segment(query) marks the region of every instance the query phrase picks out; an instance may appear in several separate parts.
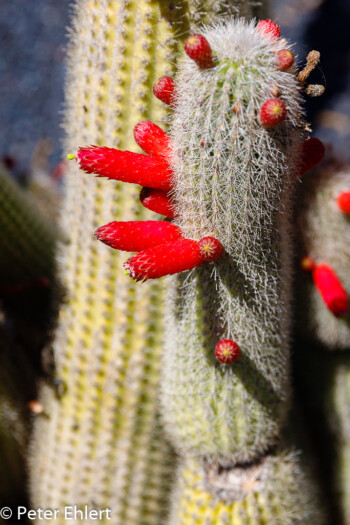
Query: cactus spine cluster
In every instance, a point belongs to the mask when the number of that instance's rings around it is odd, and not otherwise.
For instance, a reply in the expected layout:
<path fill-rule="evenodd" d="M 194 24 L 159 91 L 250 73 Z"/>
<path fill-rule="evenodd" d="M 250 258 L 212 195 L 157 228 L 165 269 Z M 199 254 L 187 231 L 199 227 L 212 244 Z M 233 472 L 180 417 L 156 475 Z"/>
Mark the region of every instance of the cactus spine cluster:
<path fill-rule="evenodd" d="M 95 242 L 91 231 L 110 219 L 146 218 L 151 215 L 139 204 L 136 189 L 79 175 L 74 168 L 68 173 L 61 225 L 70 242 L 61 248 L 60 271 L 67 298 L 61 310 L 54 344 L 55 378 L 63 386 L 60 396 L 51 386 L 43 389 L 41 399 L 48 417 L 38 417 L 33 441 L 30 467 L 32 503 L 35 507 L 60 508 L 67 504 L 111 507 L 113 522 L 140 525 L 164 523 L 163 508 L 167 493 L 168 463 L 173 457 L 159 429 L 156 400 L 158 387 L 162 330 L 163 284 L 136 286 L 119 271 L 120 255 Z M 70 51 L 66 116 L 66 150 L 70 151 L 84 143 L 106 144 L 126 148 L 131 145 L 132 129 L 139 120 L 149 117 L 159 122 L 166 113 L 161 103 L 152 96 L 152 85 L 157 78 L 172 72 L 181 40 L 195 23 L 210 20 L 220 14 L 241 12 L 252 15 L 255 2 L 167 2 L 152 0 L 79 0 L 75 5 Z"/>

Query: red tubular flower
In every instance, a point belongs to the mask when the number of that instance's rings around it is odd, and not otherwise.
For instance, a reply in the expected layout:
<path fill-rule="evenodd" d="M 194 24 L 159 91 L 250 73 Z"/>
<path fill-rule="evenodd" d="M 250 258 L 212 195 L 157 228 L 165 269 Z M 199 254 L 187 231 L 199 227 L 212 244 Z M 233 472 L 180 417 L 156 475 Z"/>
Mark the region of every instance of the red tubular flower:
<path fill-rule="evenodd" d="M 344 315 L 347 311 L 348 307 L 348 297 L 346 291 L 345 291 L 339 278 L 333 269 L 328 264 L 318 264 L 313 271 L 313 277 L 314 283 L 327 307 L 336 317 Z"/>
<path fill-rule="evenodd" d="M 205 37 L 199 34 L 195 34 L 187 38 L 184 44 L 184 49 L 187 55 L 193 60 L 194 60 L 200 69 L 208 69 L 213 67 L 214 63 L 213 54 L 209 43 Z"/>
<path fill-rule="evenodd" d="M 151 155 L 146 155 L 125 151 L 121 151 L 113 148 L 92 146 L 79 148 L 76 154 L 79 167 L 85 172 L 94 174 L 101 177 L 106 177 L 117 180 L 165 190 L 169 190 L 171 187 L 172 172 L 167 162 L 162 157 Z"/>
<path fill-rule="evenodd" d="M 260 20 L 257 25 L 256 28 L 261 34 L 266 35 L 273 38 L 279 38 L 280 36 L 280 28 L 277 24 L 272 21 L 268 19 L 264 20 Z"/>
<path fill-rule="evenodd" d="M 130 276 L 138 281 L 145 281 L 149 279 L 156 279 L 167 275 L 174 274 L 194 268 L 202 264 L 203 261 L 200 255 L 197 241 L 186 239 L 179 239 L 179 240 L 142 251 L 129 259 L 124 265 L 126 271 Z"/>
<path fill-rule="evenodd" d="M 299 149 L 299 156 L 300 160 L 298 176 L 301 176 L 313 168 L 321 162 L 324 158 L 326 149 L 322 141 L 315 137 L 304 141 L 300 144 Z"/>
<path fill-rule="evenodd" d="M 160 127 L 153 123 L 149 121 L 141 121 L 135 126 L 134 131 L 134 137 L 137 144 L 148 154 L 153 155 L 168 156 L 171 148 L 171 139 L 169 135 L 163 131 Z"/>
<path fill-rule="evenodd" d="M 339 195 L 337 199 L 337 203 L 340 209 L 343 213 L 350 214 L 350 191 L 344 191 L 339 194 Z"/>
<path fill-rule="evenodd" d="M 168 105 L 172 105 L 174 101 L 174 97 L 176 84 L 172 78 L 167 76 L 161 76 L 156 82 L 153 87 L 153 93 L 157 98 L 163 102 Z"/>
<path fill-rule="evenodd" d="M 285 120 L 287 114 L 287 110 L 285 105 L 283 101 L 277 98 L 273 98 L 266 101 L 262 106 L 260 112 L 260 121 L 263 127 L 270 128 L 275 126 L 281 123 Z"/>
<path fill-rule="evenodd" d="M 282 71 L 286 71 L 291 68 L 294 63 L 295 58 L 293 52 L 287 49 L 283 49 L 279 51 L 278 50 L 276 57 L 276 65 L 278 70 Z"/>
<path fill-rule="evenodd" d="M 97 239 L 111 247 L 120 250 L 138 252 L 158 245 L 172 242 L 177 240 L 183 236 L 179 227 L 168 222 L 158 221 L 138 221 L 120 222 L 114 221 L 97 229 L 95 232 Z"/>
<path fill-rule="evenodd" d="M 217 344 L 215 348 L 215 355 L 219 362 L 227 365 L 231 364 L 236 361 L 239 357 L 240 353 L 240 349 L 237 343 L 232 340 L 228 339 L 220 340 Z"/>
<path fill-rule="evenodd" d="M 143 206 L 150 210 L 165 216 L 169 218 L 174 218 L 175 214 L 174 209 L 174 204 L 169 195 L 164 191 L 156 189 L 150 188 L 143 188 L 140 193 L 140 200 Z"/>

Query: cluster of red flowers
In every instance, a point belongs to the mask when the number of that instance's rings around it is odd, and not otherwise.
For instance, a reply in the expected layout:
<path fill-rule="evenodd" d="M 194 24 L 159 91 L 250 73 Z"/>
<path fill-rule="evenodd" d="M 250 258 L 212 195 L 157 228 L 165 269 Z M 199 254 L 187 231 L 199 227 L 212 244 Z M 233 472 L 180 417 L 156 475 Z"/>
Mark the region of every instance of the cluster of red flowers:
<path fill-rule="evenodd" d="M 207 236 L 198 241 L 184 238 L 179 227 L 167 221 L 142 221 L 120 222 L 115 221 L 99 228 L 95 233 L 98 239 L 115 249 L 136 252 L 124 265 L 128 275 L 138 281 L 144 281 L 192 269 L 205 263 L 217 261 L 224 255 L 224 248 L 218 239 Z M 135 141 L 147 155 L 117 150 L 113 148 L 92 146 L 79 148 L 75 156 L 79 166 L 85 172 L 108 178 L 143 186 L 140 196 L 141 203 L 147 208 L 165 216 L 170 220 L 176 217 L 176 211 L 171 196 L 173 175 L 169 161 L 172 145 L 170 136 L 153 123 L 148 121 L 143 121 L 136 125 L 134 132 Z M 189 57 L 194 60 L 200 69 L 208 69 L 215 66 L 215 58 L 209 43 L 204 36 L 198 34 L 189 37 L 185 43 L 185 50 Z M 279 98 L 271 98 L 262 105 L 259 118 L 262 126 L 269 128 L 279 125 L 286 117 L 288 109 Z M 300 145 L 300 175 L 318 163 L 324 157 L 324 145 L 317 139 L 309 139 Z M 176 105 L 176 85 L 173 79 L 165 76 L 157 81 L 153 88 L 154 96 L 170 106 Z M 233 340 L 224 339 L 217 344 L 215 354 L 219 361 L 226 364 L 231 364 L 239 357 L 239 347 Z M 258 22 L 257 29 L 264 37 L 276 39 L 280 37 L 280 28 L 268 19 Z M 282 50 L 276 54 L 276 68 L 286 72 L 294 64 L 294 57 L 290 50 Z"/>

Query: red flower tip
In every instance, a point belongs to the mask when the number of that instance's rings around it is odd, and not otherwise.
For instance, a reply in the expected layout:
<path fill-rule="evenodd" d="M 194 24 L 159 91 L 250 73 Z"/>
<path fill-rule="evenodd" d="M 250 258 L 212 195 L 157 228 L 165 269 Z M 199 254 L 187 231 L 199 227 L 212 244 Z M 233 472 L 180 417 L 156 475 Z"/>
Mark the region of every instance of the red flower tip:
<path fill-rule="evenodd" d="M 333 269 L 328 264 L 320 264 L 313 270 L 313 277 L 314 283 L 328 309 L 337 317 L 341 316 L 347 313 L 348 307 L 348 296 L 339 278 Z"/>
<path fill-rule="evenodd" d="M 220 241 L 213 237 L 208 236 L 201 239 L 198 244 L 200 254 L 203 261 L 210 262 L 216 261 L 222 257 L 224 253 L 224 249 Z"/>
<path fill-rule="evenodd" d="M 163 102 L 168 105 L 172 105 L 174 101 L 174 96 L 176 84 L 172 78 L 167 76 L 161 76 L 156 82 L 153 87 L 153 93 L 157 98 Z"/>
<path fill-rule="evenodd" d="M 97 229 L 95 233 L 97 239 L 111 247 L 118 250 L 138 252 L 158 245 L 175 241 L 183 236 L 179 227 L 168 222 L 158 221 L 130 221 L 122 222 L 114 221 Z"/>
<path fill-rule="evenodd" d="M 302 175 L 313 168 L 320 163 L 323 159 L 325 155 L 326 149 L 322 141 L 317 138 L 311 138 L 301 143 L 299 147 L 299 154 L 300 162 L 298 176 Z"/>
<path fill-rule="evenodd" d="M 301 267 L 304 271 L 313 271 L 315 267 L 315 261 L 310 256 L 306 256 L 302 258 L 300 263 Z"/>
<path fill-rule="evenodd" d="M 153 155 L 158 155 L 165 156 L 169 155 L 171 144 L 171 139 L 169 135 L 163 131 L 160 127 L 153 123 L 149 121 L 141 121 L 135 126 L 134 131 L 134 137 L 137 144 L 147 153 Z"/>
<path fill-rule="evenodd" d="M 262 106 L 260 112 L 260 121 L 263 127 L 268 128 L 274 127 L 281 123 L 285 120 L 287 114 L 287 110 L 285 105 L 283 101 L 277 98 L 273 98 L 266 101 Z"/>
<path fill-rule="evenodd" d="M 283 49 L 279 51 L 278 50 L 276 57 L 276 63 L 277 69 L 281 71 L 285 71 L 291 68 L 294 63 L 295 58 L 293 52 L 287 49 Z"/>
<path fill-rule="evenodd" d="M 138 281 L 145 281 L 149 279 L 154 279 L 192 269 L 202 264 L 203 262 L 198 249 L 198 242 L 190 239 L 180 239 L 176 241 L 160 245 L 140 252 L 129 259 L 123 266 L 130 277 Z"/>
<path fill-rule="evenodd" d="M 341 211 L 347 214 L 350 214 L 350 191 L 344 191 L 339 194 L 339 195 L 337 199 L 337 203 Z"/>
<path fill-rule="evenodd" d="M 239 357 L 240 353 L 240 349 L 237 343 L 232 340 L 228 339 L 223 339 L 216 344 L 215 351 L 215 355 L 218 361 L 224 364 L 228 365 L 234 363 Z"/>
<path fill-rule="evenodd" d="M 205 37 L 198 34 L 194 34 L 186 39 L 184 46 L 185 51 L 188 56 L 193 60 L 194 60 L 200 69 L 208 69 L 214 67 L 214 61 L 212 51 L 209 43 Z"/>
<path fill-rule="evenodd" d="M 256 28 L 261 34 L 266 35 L 273 38 L 280 38 L 280 28 L 277 24 L 272 21 L 268 19 L 264 20 L 260 20 L 257 25 Z"/>
<path fill-rule="evenodd" d="M 165 216 L 169 218 L 175 218 L 174 204 L 169 195 L 164 191 L 146 187 L 141 190 L 140 195 L 140 200 L 143 206 L 150 210 Z"/>
<path fill-rule="evenodd" d="M 79 167 L 85 172 L 94 174 L 98 176 L 135 184 L 166 190 L 171 189 L 171 181 L 173 174 L 166 160 L 160 156 L 139 154 L 127 151 L 121 151 L 113 148 L 92 146 L 79 148 L 76 155 Z"/>

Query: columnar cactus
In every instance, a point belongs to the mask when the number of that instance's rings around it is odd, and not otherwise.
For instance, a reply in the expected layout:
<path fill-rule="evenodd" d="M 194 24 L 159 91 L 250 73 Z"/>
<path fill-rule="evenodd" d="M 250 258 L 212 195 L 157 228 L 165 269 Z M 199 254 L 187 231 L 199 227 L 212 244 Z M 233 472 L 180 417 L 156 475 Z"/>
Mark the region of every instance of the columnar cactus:
<path fill-rule="evenodd" d="M 298 304 L 297 309 L 299 333 L 312 340 L 320 342 L 330 349 L 350 349 L 350 306 L 348 299 L 350 292 L 350 174 L 350 168 L 331 160 L 327 164 L 303 178 L 298 200 L 297 217 L 299 248 L 299 269 Z M 311 270 L 312 276 L 304 270 Z"/>
<path fill-rule="evenodd" d="M 146 186 L 140 197 L 145 206 L 163 211 L 175 224 L 174 230 L 158 221 L 144 223 L 116 221 L 98 229 L 96 233 L 99 239 L 118 250 L 137 251 L 124 265 L 127 274 L 137 281 L 145 281 L 171 274 L 179 274 L 168 281 L 169 294 L 160 398 L 163 418 L 169 436 L 179 454 L 202 460 L 208 468 L 231 469 L 244 462 L 260 463 L 264 455 L 279 441 L 289 402 L 289 341 L 291 262 L 290 222 L 291 200 L 296 177 L 311 163 L 308 141 L 302 142 L 305 134 L 299 82 L 287 41 L 281 40 L 278 26 L 267 19 L 256 24 L 233 19 L 190 37 L 185 42 L 187 57 L 181 61 L 175 81 L 163 77 L 155 86 L 155 95 L 173 107 L 169 136 L 154 124 L 143 121 L 134 130 L 135 139 L 148 155 L 144 155 L 97 146 L 80 147 L 74 156 L 82 170 L 103 177 Z M 281 512 L 287 523 L 304 523 L 310 509 L 299 516 Z M 279 523 L 281 515 L 278 511 L 272 523 Z M 302 490 L 295 476 L 295 490 Z"/>
<path fill-rule="evenodd" d="M 158 388 L 162 334 L 163 284 L 157 283 L 137 286 L 119 272 L 119 254 L 96 242 L 91 232 L 107 220 L 145 219 L 152 216 L 140 203 L 135 188 L 79 176 L 74 168 L 68 173 L 61 225 L 71 243 L 61 247 L 60 271 L 66 291 L 66 299 L 59 316 L 57 335 L 53 344 L 56 369 L 54 381 L 60 384 L 59 394 L 50 386 L 43 389 L 41 399 L 48 417 L 38 417 L 33 441 L 30 470 L 33 506 L 60 508 L 66 504 L 107 506 L 111 508 L 113 523 L 144 524 L 164 523 L 163 508 L 167 493 L 168 463 L 172 456 L 159 428 L 156 400 Z M 75 5 L 70 53 L 65 127 L 67 153 L 82 143 L 106 144 L 126 148 L 131 145 L 132 129 L 139 120 L 146 118 L 162 121 L 166 113 L 164 107 L 151 93 L 156 78 L 172 73 L 180 43 L 195 23 L 210 20 L 220 14 L 241 12 L 248 16 L 253 14 L 256 2 L 232 2 L 211 1 L 167 2 L 152 0 L 78 0 Z"/>
<path fill-rule="evenodd" d="M 170 290 L 166 352 L 163 360 L 162 407 L 169 434 L 181 451 L 198 456 L 214 456 L 224 463 L 252 460 L 276 442 L 287 411 L 289 396 L 289 338 L 291 270 L 290 205 L 298 163 L 298 147 L 303 138 L 303 121 L 299 86 L 293 70 L 286 72 L 276 67 L 276 54 L 289 46 L 272 33 L 265 34 L 259 27 L 240 21 L 216 27 L 205 33 L 216 58 L 215 68 L 201 71 L 190 59 L 184 60 L 177 78 L 176 107 L 171 123 L 174 148 L 171 162 L 174 172 L 174 197 L 177 223 L 187 237 L 198 239 L 210 234 L 218 238 L 225 248 L 225 256 L 215 264 L 201 267 L 190 275 L 173 278 Z M 222 339 L 232 339 L 241 346 L 242 356 L 231 368 L 217 363 L 214 354 L 215 345 Z M 271 88 L 278 88 L 281 98 L 271 98 Z M 271 105 L 271 111 L 267 108 L 266 101 Z"/>

